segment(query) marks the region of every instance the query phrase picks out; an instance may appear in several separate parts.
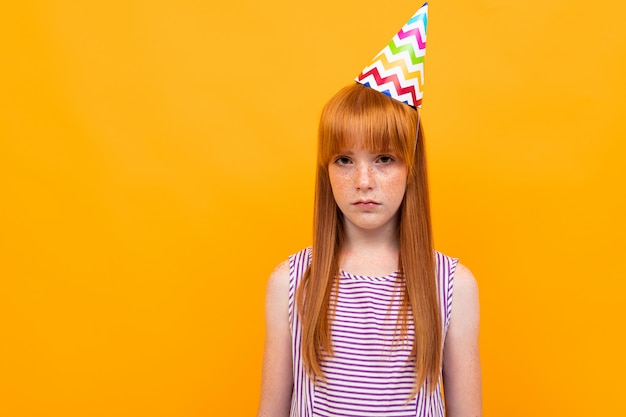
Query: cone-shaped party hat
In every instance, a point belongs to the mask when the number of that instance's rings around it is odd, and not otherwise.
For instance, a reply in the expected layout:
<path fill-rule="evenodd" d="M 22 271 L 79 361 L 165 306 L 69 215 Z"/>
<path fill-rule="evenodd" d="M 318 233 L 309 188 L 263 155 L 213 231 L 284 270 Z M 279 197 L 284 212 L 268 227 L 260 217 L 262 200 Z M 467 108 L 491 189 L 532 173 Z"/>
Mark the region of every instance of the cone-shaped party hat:
<path fill-rule="evenodd" d="M 426 2 L 391 40 L 385 48 L 375 56 L 371 63 L 367 66 L 355 80 L 360 83 L 372 88 L 408 105 L 420 108 L 422 102 L 424 79 L 424 62 L 426 43 L 427 13 L 428 4 Z"/>

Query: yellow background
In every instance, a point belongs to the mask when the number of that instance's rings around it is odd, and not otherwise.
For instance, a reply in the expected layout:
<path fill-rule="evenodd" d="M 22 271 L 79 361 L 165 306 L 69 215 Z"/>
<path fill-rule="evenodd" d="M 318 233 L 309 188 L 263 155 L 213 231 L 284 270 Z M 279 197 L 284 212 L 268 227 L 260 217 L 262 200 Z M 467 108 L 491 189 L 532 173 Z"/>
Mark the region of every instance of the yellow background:
<path fill-rule="evenodd" d="M 275 265 L 310 242 L 316 123 L 322 104 L 361 70 L 420 5 L 416 2 L 338 1 L 46 1 L 24 0 L 0 8 L 0 416 L 242 416 L 255 414 L 259 392 L 265 280 Z M 626 7 L 619 1 L 550 0 L 543 2 L 488 0 L 431 1 L 423 119 L 426 125 L 437 248 L 469 265 L 480 283 L 482 316 L 481 340 L 485 416 L 583 416 L 626 415 L 623 394 L 625 365 L 624 318 L 625 185 Z"/>

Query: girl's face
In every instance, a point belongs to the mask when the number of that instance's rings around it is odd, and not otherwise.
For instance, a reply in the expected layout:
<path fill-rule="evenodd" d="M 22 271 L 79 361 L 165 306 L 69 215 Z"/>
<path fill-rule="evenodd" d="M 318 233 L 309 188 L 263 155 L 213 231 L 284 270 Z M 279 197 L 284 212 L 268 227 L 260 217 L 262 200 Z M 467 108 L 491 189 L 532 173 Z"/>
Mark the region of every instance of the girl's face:
<path fill-rule="evenodd" d="M 400 206 L 405 193 L 407 180 L 407 167 L 394 152 L 372 153 L 360 146 L 353 146 L 342 150 L 331 158 L 328 168 L 331 186 L 334 198 L 345 219 L 346 232 L 353 228 L 371 231 L 397 227 Z"/>

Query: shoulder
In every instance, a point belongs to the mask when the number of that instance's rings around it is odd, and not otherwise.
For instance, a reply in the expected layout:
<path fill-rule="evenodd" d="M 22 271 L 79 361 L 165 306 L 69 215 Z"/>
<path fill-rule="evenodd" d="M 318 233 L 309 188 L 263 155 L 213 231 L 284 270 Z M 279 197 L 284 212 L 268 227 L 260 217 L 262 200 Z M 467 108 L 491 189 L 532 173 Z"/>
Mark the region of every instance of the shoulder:
<path fill-rule="evenodd" d="M 454 278 L 454 287 L 450 331 L 451 334 L 468 332 L 477 334 L 479 318 L 479 310 L 478 287 L 477 282 L 471 271 L 465 265 L 458 263 L 455 269 Z"/>
<path fill-rule="evenodd" d="M 290 264 L 289 260 L 285 260 L 276 266 L 276 267 L 270 275 L 267 284 L 267 299 L 268 305 L 280 300 L 281 300 L 288 295 L 289 281 L 289 276 Z"/>
<path fill-rule="evenodd" d="M 265 304 L 266 330 L 267 334 L 272 334 L 277 333 L 282 334 L 286 332 L 288 328 L 289 302 L 289 261 L 284 261 L 278 265 L 270 275 L 267 282 Z"/>
<path fill-rule="evenodd" d="M 477 282 L 474 276 L 470 270 L 464 265 L 460 263 L 457 263 L 454 274 L 454 286 L 456 295 L 462 295 L 473 298 L 478 296 L 478 287 Z"/>
<path fill-rule="evenodd" d="M 290 262 L 289 259 L 287 259 L 278 264 L 274 269 L 270 275 L 270 279 L 274 279 L 276 278 L 280 279 L 280 277 L 288 276 L 289 272 L 289 266 Z"/>
<path fill-rule="evenodd" d="M 277 291 L 288 290 L 291 284 L 291 280 L 293 279 L 296 287 L 302 276 L 310 264 L 312 256 L 312 247 L 307 247 L 291 255 L 285 260 L 276 266 L 272 273 L 270 275 L 267 286 L 268 295 L 272 292 Z"/>

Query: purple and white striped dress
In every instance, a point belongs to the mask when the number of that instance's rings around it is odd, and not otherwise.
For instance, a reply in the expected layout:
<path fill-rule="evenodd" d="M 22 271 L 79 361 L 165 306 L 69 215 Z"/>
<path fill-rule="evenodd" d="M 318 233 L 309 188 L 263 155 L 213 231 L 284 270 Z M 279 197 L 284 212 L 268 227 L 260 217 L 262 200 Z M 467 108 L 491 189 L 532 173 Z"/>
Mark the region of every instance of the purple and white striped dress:
<path fill-rule="evenodd" d="M 327 381 L 311 381 L 306 374 L 301 358 L 301 328 L 295 304 L 296 289 L 311 260 L 311 249 L 307 248 L 290 256 L 289 317 L 291 329 L 294 384 L 290 417 L 324 417 L 328 416 L 367 417 L 381 416 L 392 417 L 441 417 L 445 415 L 441 384 L 430 394 L 424 386 L 413 399 L 407 403 L 415 376 L 414 361 L 410 356 L 413 334 L 413 320 L 409 318 L 409 333 L 406 341 L 400 340 L 396 325 L 400 304 L 400 278 L 397 273 L 382 277 L 355 276 L 341 270 L 336 314 L 331 326 L 334 355 L 326 357 L 321 364 Z M 436 252 L 436 261 L 439 301 L 441 308 L 444 338 L 448 327 L 451 309 L 454 273 L 458 260 Z"/>

